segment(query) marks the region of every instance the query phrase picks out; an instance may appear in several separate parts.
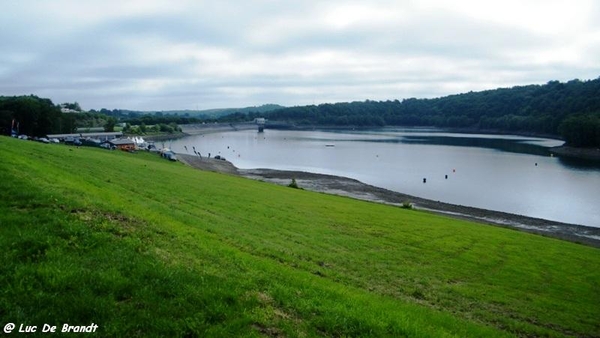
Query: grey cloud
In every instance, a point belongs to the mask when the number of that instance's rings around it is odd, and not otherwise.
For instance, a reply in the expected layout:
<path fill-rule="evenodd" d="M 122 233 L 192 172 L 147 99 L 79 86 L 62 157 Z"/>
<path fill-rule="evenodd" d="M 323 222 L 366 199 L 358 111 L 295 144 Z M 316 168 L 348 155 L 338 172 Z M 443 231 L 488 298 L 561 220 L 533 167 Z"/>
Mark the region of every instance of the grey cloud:
<path fill-rule="evenodd" d="M 109 6 L 122 7 L 121 3 L 79 2 L 64 0 L 49 4 L 32 1 L 11 2 L 0 15 L 0 50 L 0 95 L 33 94 L 49 97 L 56 102 L 78 101 L 86 108 L 118 108 L 155 110 L 230 107 L 274 103 L 290 105 L 371 99 L 401 99 L 407 97 L 433 97 L 465 91 L 559 80 L 597 78 L 600 68 L 593 60 L 599 41 L 584 44 L 571 54 L 579 55 L 577 60 L 569 59 L 568 34 L 544 34 L 497 20 L 490 22 L 476 16 L 437 10 L 424 10 L 409 6 L 398 7 L 399 2 L 288 2 L 263 0 L 255 2 L 174 2 L 171 10 L 166 1 L 149 1 L 159 9 L 137 11 L 130 6 L 127 13 L 112 13 L 102 8 Z M 327 21 L 330 15 L 344 14 L 345 5 L 380 6 L 372 18 L 337 26 Z M 584 33 L 600 39 L 598 24 L 591 22 Z M 389 9 L 387 17 L 377 18 L 378 13 L 385 13 Z M 589 9 L 597 12 L 599 5 Z"/>

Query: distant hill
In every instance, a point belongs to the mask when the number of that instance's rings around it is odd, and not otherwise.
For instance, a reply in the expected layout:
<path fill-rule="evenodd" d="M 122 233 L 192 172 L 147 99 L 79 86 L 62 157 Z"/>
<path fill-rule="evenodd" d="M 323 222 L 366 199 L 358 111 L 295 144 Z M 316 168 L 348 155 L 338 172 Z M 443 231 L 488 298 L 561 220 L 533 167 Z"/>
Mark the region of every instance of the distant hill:
<path fill-rule="evenodd" d="M 239 108 L 221 108 L 201 110 L 179 110 L 157 111 L 141 111 L 118 109 L 109 110 L 104 108 L 98 111 L 92 110 L 90 111 L 94 113 L 99 113 L 120 118 L 135 118 L 149 115 L 158 116 L 175 116 L 191 118 L 208 119 L 217 119 L 221 117 L 237 113 L 247 114 L 250 113 L 262 113 L 285 108 L 284 106 L 273 104 L 264 104 L 264 105 Z"/>
<path fill-rule="evenodd" d="M 551 81 L 543 85 L 532 85 L 465 93 L 432 99 L 423 99 L 411 98 L 400 101 L 371 101 L 303 106 L 280 109 L 267 113 L 266 117 L 273 121 L 279 121 L 299 125 L 349 126 L 358 127 L 383 126 L 431 126 L 443 128 L 457 128 L 476 131 L 538 134 L 560 136 L 566 140 L 569 145 L 580 147 L 600 147 L 600 78 L 587 81 L 574 80 L 564 83 L 557 81 Z"/>
<path fill-rule="evenodd" d="M 208 118 L 217 118 L 228 115 L 236 113 L 241 113 L 245 114 L 253 112 L 258 113 L 262 113 L 285 108 L 285 107 L 280 105 L 274 104 L 263 104 L 265 105 L 247 107 L 243 108 L 223 108 L 200 110 L 178 110 L 164 111 L 163 114 L 168 115 L 176 115 L 183 116 L 187 113 L 189 117 Z"/>

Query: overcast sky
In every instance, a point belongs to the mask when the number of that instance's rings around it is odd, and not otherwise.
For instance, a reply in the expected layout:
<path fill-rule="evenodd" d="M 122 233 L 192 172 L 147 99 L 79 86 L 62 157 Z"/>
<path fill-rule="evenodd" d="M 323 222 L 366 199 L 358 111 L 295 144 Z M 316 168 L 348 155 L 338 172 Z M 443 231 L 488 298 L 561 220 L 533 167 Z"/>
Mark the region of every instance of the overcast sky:
<path fill-rule="evenodd" d="M 117 108 L 141 110 L 202 109 L 225 107 L 242 107 L 273 103 L 289 106 L 332 102 L 435 97 L 472 91 L 529 84 L 543 84 L 550 80 L 595 79 L 600 76 L 600 1 L 594 0 L 412 1 L 348 1 L 344 0 L 312 1 L 241 0 L 227 1 L 160 1 L 0 0 L 0 95 L 36 95 L 50 98 L 56 103 L 77 101 L 84 109 Z"/>

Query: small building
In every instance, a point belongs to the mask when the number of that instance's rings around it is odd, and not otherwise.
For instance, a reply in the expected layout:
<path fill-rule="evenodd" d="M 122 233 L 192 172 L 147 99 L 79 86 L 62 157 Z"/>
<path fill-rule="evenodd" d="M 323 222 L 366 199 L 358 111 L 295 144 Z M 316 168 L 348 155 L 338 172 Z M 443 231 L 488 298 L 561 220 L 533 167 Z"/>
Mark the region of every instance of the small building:
<path fill-rule="evenodd" d="M 111 145 L 111 147 L 122 150 L 126 151 L 135 150 L 136 148 L 135 142 L 129 139 L 113 139 L 108 141 Z"/>
<path fill-rule="evenodd" d="M 258 132 L 261 133 L 265 130 L 264 129 L 266 123 L 266 119 L 264 118 L 255 118 L 255 122 L 258 126 Z"/>

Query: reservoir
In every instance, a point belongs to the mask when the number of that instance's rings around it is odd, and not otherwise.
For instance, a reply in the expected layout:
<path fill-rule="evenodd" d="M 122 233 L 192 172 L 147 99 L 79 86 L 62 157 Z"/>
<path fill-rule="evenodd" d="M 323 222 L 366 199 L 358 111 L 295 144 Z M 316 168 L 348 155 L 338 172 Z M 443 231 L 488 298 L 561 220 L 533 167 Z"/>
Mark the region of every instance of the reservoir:
<path fill-rule="evenodd" d="M 387 129 L 368 131 L 299 131 L 266 129 L 263 134 L 253 130 L 232 131 L 191 136 L 165 143 L 178 153 L 194 154 L 193 147 L 204 156 L 223 156 L 240 169 L 263 168 L 304 171 L 350 177 L 375 186 L 433 200 L 588 226 L 600 227 L 600 164 L 551 156 L 548 149 L 564 142 L 557 140 L 517 136 L 447 133 L 438 129 Z"/>

